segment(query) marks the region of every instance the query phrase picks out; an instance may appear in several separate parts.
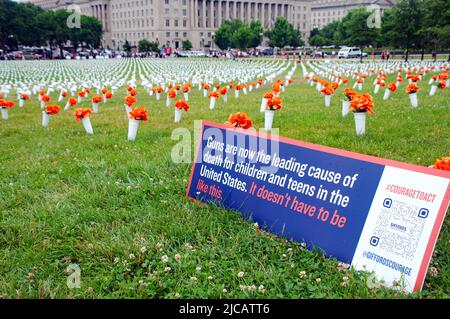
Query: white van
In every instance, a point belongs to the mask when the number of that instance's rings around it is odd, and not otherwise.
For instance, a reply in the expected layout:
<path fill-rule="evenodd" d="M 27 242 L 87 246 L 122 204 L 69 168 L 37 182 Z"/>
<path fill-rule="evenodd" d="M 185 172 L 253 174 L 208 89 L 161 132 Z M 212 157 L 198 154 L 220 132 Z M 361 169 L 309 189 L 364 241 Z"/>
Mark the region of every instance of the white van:
<path fill-rule="evenodd" d="M 338 56 L 339 59 L 344 58 L 359 58 L 361 55 L 362 54 L 360 49 L 356 47 L 344 47 L 339 51 Z"/>

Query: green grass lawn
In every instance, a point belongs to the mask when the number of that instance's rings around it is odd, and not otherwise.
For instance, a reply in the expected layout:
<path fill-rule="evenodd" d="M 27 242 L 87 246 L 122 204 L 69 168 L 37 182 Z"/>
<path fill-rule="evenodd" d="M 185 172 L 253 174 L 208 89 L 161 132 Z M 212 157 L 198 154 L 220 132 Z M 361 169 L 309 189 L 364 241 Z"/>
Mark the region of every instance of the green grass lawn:
<path fill-rule="evenodd" d="M 22 109 L 16 105 L 10 112 L 10 120 L 0 122 L 0 296 L 4 298 L 306 298 L 404 298 L 410 297 L 449 298 L 449 264 L 450 219 L 446 217 L 431 265 L 439 271 L 436 276 L 428 275 L 422 293 L 409 295 L 385 288 L 367 288 L 368 273 L 342 270 L 337 261 L 304 249 L 300 244 L 286 241 L 260 231 L 237 213 L 211 206 L 199 206 L 184 198 L 191 164 L 174 164 L 171 159 L 171 148 L 178 142 L 171 139 L 171 132 L 179 126 L 193 131 L 193 121 L 201 119 L 224 123 L 231 112 L 244 111 L 251 117 L 256 128 L 264 127 L 264 116 L 259 110 L 262 94 L 270 88 L 264 87 L 236 100 L 231 94 L 226 105 L 220 100 L 215 110 L 208 110 L 209 102 L 195 87 L 190 99 L 191 110 L 185 114 L 180 124 L 173 124 L 173 109 L 164 107 L 165 97 L 158 101 L 148 95 L 139 86 L 138 105 L 148 107 L 150 118 L 148 122 L 141 123 L 136 142 L 127 142 L 127 120 L 123 106 L 124 87 L 105 105 L 100 103 L 100 112 L 91 116 L 95 135 L 87 136 L 80 121 L 75 121 L 72 110 L 52 117 L 49 128 L 41 128 L 41 111 L 35 98 Z M 447 155 L 450 147 L 449 89 L 439 90 L 435 96 L 429 97 L 428 75 L 419 85 L 419 108 L 413 109 L 405 92 L 406 82 L 386 101 L 382 101 L 384 89 L 375 97 L 376 113 L 368 119 L 366 136 L 356 137 L 352 115 L 341 117 L 342 86 L 333 97 L 331 108 L 325 109 L 323 96 L 301 79 L 299 66 L 294 83 L 283 95 L 283 109 L 275 115 L 274 127 L 279 127 L 282 136 L 390 159 L 429 166 L 437 158 Z M 71 263 L 81 267 L 81 289 L 69 289 L 66 284 L 68 275 L 66 269 Z M 364 85 L 368 92 L 373 93 L 372 79 Z M 90 107 L 90 99 L 83 102 L 83 106 Z"/>

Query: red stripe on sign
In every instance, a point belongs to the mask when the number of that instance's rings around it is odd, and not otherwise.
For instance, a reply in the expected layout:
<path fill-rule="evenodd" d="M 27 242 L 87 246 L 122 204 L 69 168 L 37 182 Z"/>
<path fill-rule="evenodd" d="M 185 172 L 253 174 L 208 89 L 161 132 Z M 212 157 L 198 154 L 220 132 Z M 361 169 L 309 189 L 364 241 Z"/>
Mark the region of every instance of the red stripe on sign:
<path fill-rule="evenodd" d="M 415 284 L 414 291 L 421 291 L 426 275 L 427 270 L 438 238 L 439 233 L 443 223 L 448 207 L 450 200 L 450 183 L 448 186 L 441 205 L 427 245 L 421 264 Z"/>

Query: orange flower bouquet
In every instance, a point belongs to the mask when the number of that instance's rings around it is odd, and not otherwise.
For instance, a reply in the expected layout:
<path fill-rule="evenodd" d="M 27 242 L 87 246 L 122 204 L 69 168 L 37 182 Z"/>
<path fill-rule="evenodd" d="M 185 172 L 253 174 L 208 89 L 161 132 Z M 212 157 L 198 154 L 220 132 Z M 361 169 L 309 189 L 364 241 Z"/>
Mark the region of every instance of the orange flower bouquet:
<path fill-rule="evenodd" d="M 184 98 L 187 102 L 189 99 L 190 87 L 191 86 L 187 84 L 183 86 L 182 89 L 184 97 Z"/>
<path fill-rule="evenodd" d="M 362 91 L 362 85 L 364 81 L 364 78 L 362 77 L 358 77 L 356 83 L 354 83 L 358 86 L 358 90 L 361 91 Z"/>
<path fill-rule="evenodd" d="M 235 98 L 239 98 L 239 91 L 243 89 L 241 88 L 243 88 L 241 84 L 237 84 L 235 87 L 235 92 L 234 90 L 235 94 Z"/>
<path fill-rule="evenodd" d="M 107 92 L 105 95 L 106 99 L 108 100 L 112 98 L 113 97 L 113 93 L 111 92 Z"/>
<path fill-rule="evenodd" d="M 437 159 L 434 164 L 433 167 L 433 168 L 443 170 L 450 171 L 450 157 L 442 157 L 444 158 Z"/>
<path fill-rule="evenodd" d="M 177 97 L 177 94 L 175 90 L 169 90 L 167 94 L 166 103 L 166 107 L 169 107 L 171 103 L 171 101 Z"/>
<path fill-rule="evenodd" d="M 0 99 L 0 108 L 3 120 L 8 120 L 9 116 L 8 113 L 9 109 L 10 109 L 14 106 L 14 102 L 11 100 L 7 101 L 2 99 Z"/>
<path fill-rule="evenodd" d="M 226 86 L 221 89 L 220 90 L 220 94 L 222 97 L 224 102 L 227 103 L 227 96 L 228 90 L 228 86 Z"/>
<path fill-rule="evenodd" d="M 249 92 L 252 92 L 254 87 L 256 86 L 256 83 L 255 82 L 251 82 L 249 85 Z"/>
<path fill-rule="evenodd" d="M 44 109 L 47 102 L 48 103 L 50 100 L 50 96 L 49 96 L 45 94 L 41 96 L 41 109 Z"/>
<path fill-rule="evenodd" d="M 158 100 L 160 100 L 160 96 L 163 91 L 163 89 L 161 86 L 154 89 L 154 91 L 156 96 L 156 100 L 160 101 Z"/>
<path fill-rule="evenodd" d="M 257 80 L 256 89 L 258 89 L 262 84 L 263 86 L 263 80 L 264 79 L 260 78 Z"/>
<path fill-rule="evenodd" d="M 90 116 L 92 112 L 89 108 L 80 108 L 76 109 L 74 114 L 77 121 L 82 121 L 82 123 L 86 131 L 86 133 L 91 135 L 93 134 L 93 130 L 92 125 L 90 120 Z"/>
<path fill-rule="evenodd" d="M 136 137 L 139 124 L 140 121 L 146 121 L 148 120 L 148 116 L 147 111 L 144 107 L 135 107 L 130 113 L 128 133 L 128 141 L 134 141 Z"/>
<path fill-rule="evenodd" d="M 102 96 L 94 96 L 92 99 L 92 103 L 93 111 L 94 113 L 98 113 L 98 104 L 103 100 Z"/>
<path fill-rule="evenodd" d="M 431 96 L 435 95 L 436 92 L 438 88 L 440 89 L 444 89 L 446 86 L 446 82 L 445 80 L 441 80 L 439 81 L 438 81 L 436 85 L 432 85 L 430 91 L 429 95 Z"/>
<path fill-rule="evenodd" d="M 240 112 L 238 112 L 234 114 L 230 114 L 228 121 L 225 124 L 233 126 L 237 128 L 248 129 L 252 127 L 252 121 L 248 116 L 246 113 Z"/>
<path fill-rule="evenodd" d="M 83 91 L 79 91 L 77 94 L 78 98 L 78 103 L 82 102 L 82 98 L 85 97 L 86 93 L 86 92 L 82 90 Z"/>
<path fill-rule="evenodd" d="M 58 102 L 62 101 L 63 99 L 67 97 L 67 91 L 63 89 L 60 91 L 60 93 L 58 98 Z"/>
<path fill-rule="evenodd" d="M 30 96 L 28 94 L 24 93 L 22 93 L 21 95 L 20 93 L 19 106 L 20 107 L 22 108 L 24 105 L 25 101 L 29 100 L 30 98 Z"/>
<path fill-rule="evenodd" d="M 276 95 L 276 97 L 279 96 L 281 90 L 280 85 L 279 83 L 275 82 L 272 86 L 272 91 L 275 97 Z"/>
<path fill-rule="evenodd" d="M 136 97 L 129 95 L 125 97 L 125 104 L 124 104 L 127 117 L 129 117 L 130 112 L 132 111 L 132 107 L 136 104 L 137 100 Z"/>
<path fill-rule="evenodd" d="M 265 112 L 267 105 L 269 100 L 273 98 L 274 96 L 272 92 L 266 92 L 263 97 L 261 103 L 260 108 L 260 112 Z"/>
<path fill-rule="evenodd" d="M 203 90 L 203 96 L 206 97 L 208 96 L 208 92 L 210 89 L 211 88 L 209 84 L 203 82 L 202 84 Z"/>
<path fill-rule="evenodd" d="M 331 101 L 331 97 L 334 93 L 334 89 L 332 87 L 329 83 L 325 83 L 327 84 L 321 89 L 321 93 L 324 94 L 325 100 L 325 105 L 326 107 L 330 107 Z"/>
<path fill-rule="evenodd" d="M 181 99 L 175 103 L 175 115 L 174 122 L 176 123 L 180 122 L 182 117 L 183 111 L 186 112 L 188 111 L 190 107 L 185 100 Z"/>
<path fill-rule="evenodd" d="M 216 91 L 212 92 L 211 92 L 208 96 L 210 100 L 210 109 L 214 109 L 215 105 L 216 102 L 220 95 L 219 92 L 214 92 Z"/>
<path fill-rule="evenodd" d="M 42 126 L 44 127 L 48 127 L 50 116 L 58 114 L 60 111 L 60 107 L 57 105 L 48 105 L 42 113 Z"/>
<path fill-rule="evenodd" d="M 418 102 L 417 93 L 418 92 L 420 88 L 414 83 L 410 83 L 407 88 L 406 91 L 409 95 L 411 106 L 415 108 L 416 107 L 418 106 Z"/>
<path fill-rule="evenodd" d="M 373 110 L 374 104 L 372 96 L 365 93 L 360 95 L 356 95 L 351 102 L 351 110 L 354 114 L 356 133 L 358 135 L 364 135 L 365 133 L 366 121 L 366 117 L 367 113 L 373 114 Z"/>
<path fill-rule="evenodd" d="M 396 83 L 392 82 L 387 86 L 387 88 L 385 90 L 384 97 L 383 95 L 383 100 L 388 100 L 390 96 L 391 92 L 395 92 L 397 89 L 397 87 Z"/>
<path fill-rule="evenodd" d="M 265 130 L 268 131 L 272 129 L 273 122 L 275 111 L 281 110 L 282 106 L 282 100 L 278 97 L 274 96 L 273 98 L 268 100 L 267 105 L 265 112 Z"/>
<path fill-rule="evenodd" d="M 344 92 L 344 100 L 342 100 L 342 115 L 343 117 L 347 116 L 350 111 L 350 104 L 352 100 L 358 94 L 351 88 L 346 88 Z"/>
<path fill-rule="evenodd" d="M 69 109 L 71 105 L 72 107 L 75 106 L 77 104 L 77 100 L 75 99 L 76 98 L 70 97 L 67 102 L 64 109 L 65 111 Z"/>

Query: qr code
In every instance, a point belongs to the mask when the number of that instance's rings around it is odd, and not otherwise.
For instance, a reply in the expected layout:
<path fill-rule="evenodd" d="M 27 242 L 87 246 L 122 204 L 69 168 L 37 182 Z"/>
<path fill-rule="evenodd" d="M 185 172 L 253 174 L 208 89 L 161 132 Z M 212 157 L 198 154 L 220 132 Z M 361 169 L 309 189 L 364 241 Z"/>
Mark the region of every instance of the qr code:
<path fill-rule="evenodd" d="M 428 210 L 412 205 L 386 198 L 383 204 L 383 208 L 380 213 L 377 220 L 373 235 L 370 242 L 372 246 L 377 246 L 385 251 L 392 253 L 409 260 L 413 259 L 416 250 L 425 224 L 425 219 L 428 214 Z"/>

